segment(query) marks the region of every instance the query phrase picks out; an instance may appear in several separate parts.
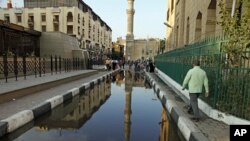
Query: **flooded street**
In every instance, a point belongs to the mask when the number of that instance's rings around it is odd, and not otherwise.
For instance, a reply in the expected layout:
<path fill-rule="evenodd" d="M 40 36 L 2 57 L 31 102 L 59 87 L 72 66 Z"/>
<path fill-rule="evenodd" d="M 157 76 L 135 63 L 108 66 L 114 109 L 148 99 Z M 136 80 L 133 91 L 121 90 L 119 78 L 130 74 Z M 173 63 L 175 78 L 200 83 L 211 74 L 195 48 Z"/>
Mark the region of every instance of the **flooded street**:
<path fill-rule="evenodd" d="M 120 71 L 117 75 L 113 76 L 110 80 L 106 80 L 94 86 L 90 84 L 90 88 L 85 90 L 85 93 L 82 93 L 74 98 L 59 106 L 43 117 L 37 120 L 32 122 L 2 139 L 1 140 L 7 141 L 11 140 L 20 141 L 86 141 L 180 141 L 176 132 L 169 121 L 166 110 L 162 105 L 151 87 L 144 81 L 144 76 L 139 73 L 135 73 L 128 71 Z"/>

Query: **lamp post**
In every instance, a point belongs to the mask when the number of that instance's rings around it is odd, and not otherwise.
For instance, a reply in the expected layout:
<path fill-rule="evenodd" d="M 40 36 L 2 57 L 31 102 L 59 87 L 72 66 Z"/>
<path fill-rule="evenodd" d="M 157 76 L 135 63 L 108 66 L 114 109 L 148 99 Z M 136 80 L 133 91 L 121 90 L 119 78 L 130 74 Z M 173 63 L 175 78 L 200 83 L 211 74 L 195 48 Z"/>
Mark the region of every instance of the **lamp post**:
<path fill-rule="evenodd" d="M 233 0 L 232 6 L 231 17 L 235 16 L 234 15 L 236 3 L 236 0 Z"/>
<path fill-rule="evenodd" d="M 165 25 L 170 28 L 173 28 L 171 25 L 166 22 L 164 22 L 164 26 Z"/>

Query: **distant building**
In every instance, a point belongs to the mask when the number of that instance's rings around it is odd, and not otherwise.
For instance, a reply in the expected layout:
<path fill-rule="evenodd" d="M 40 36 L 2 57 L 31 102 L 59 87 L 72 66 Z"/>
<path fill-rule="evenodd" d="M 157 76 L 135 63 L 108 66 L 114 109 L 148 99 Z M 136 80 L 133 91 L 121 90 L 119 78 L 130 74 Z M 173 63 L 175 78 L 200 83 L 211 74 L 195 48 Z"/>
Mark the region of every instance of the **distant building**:
<path fill-rule="evenodd" d="M 158 54 L 160 47 L 160 39 L 148 38 L 150 39 L 134 39 L 133 29 L 134 13 L 135 13 L 134 6 L 134 0 L 126 0 L 128 1 L 127 18 L 127 27 L 126 44 L 125 59 L 128 60 L 147 59 L 151 58 L 152 59 Z"/>
<path fill-rule="evenodd" d="M 23 26 L 26 28 L 32 29 L 43 32 L 62 32 L 77 38 L 80 42 L 81 48 L 85 48 L 90 49 L 96 51 L 104 50 L 112 47 L 112 30 L 90 7 L 81 0 L 24 0 L 24 8 L 9 8 L 0 8 L 0 19 Z"/>
<path fill-rule="evenodd" d="M 118 37 L 116 42 L 113 43 L 112 47 L 112 51 L 118 53 L 120 57 L 124 57 L 125 45 L 125 39 L 122 39 L 122 37 Z"/>

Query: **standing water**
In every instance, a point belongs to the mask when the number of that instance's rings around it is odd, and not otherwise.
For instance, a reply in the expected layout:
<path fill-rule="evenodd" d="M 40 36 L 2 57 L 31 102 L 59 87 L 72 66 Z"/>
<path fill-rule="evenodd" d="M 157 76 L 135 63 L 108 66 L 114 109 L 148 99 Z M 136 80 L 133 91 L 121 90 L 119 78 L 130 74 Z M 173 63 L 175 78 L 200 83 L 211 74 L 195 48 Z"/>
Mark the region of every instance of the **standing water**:
<path fill-rule="evenodd" d="M 0 140 L 7 141 L 13 140 L 18 141 L 178 141 L 180 140 L 174 127 L 173 127 L 171 122 L 169 122 L 165 107 L 162 106 L 156 95 L 144 79 L 144 76 L 139 73 L 135 73 L 128 71 L 121 71 L 113 77 L 111 81 L 105 81 L 98 85 L 92 86 L 83 93 L 69 101 L 59 106 L 46 115 L 35 121 L 31 122 L 25 126 L 1 139 Z"/>

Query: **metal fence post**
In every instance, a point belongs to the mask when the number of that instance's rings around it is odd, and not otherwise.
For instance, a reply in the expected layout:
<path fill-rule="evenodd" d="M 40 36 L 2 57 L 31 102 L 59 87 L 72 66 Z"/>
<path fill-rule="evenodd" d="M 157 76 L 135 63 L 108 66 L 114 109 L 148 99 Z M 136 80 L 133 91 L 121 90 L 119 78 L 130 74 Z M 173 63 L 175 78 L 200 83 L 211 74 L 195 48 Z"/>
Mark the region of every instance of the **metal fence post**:
<path fill-rule="evenodd" d="M 36 63 L 37 65 L 36 60 L 36 55 L 34 58 L 34 69 L 35 77 L 37 77 L 37 66 Z"/>
<path fill-rule="evenodd" d="M 52 54 L 50 59 L 51 63 L 51 67 L 50 65 L 51 69 L 51 75 L 53 75 L 53 57 Z"/>
<path fill-rule="evenodd" d="M 43 58 L 43 73 L 45 76 L 46 68 L 46 60 L 47 59 Z"/>
<path fill-rule="evenodd" d="M 39 55 L 39 77 L 41 77 L 41 57 Z"/>
<path fill-rule="evenodd" d="M 57 75 L 57 56 L 55 54 L 55 71 Z"/>
<path fill-rule="evenodd" d="M 22 62 L 23 60 L 23 69 L 24 79 L 26 79 L 26 54 L 24 52 L 23 58 Z"/>
<path fill-rule="evenodd" d="M 3 55 L 4 71 L 4 74 L 6 82 L 7 82 L 8 76 L 8 63 L 7 59 L 7 55 L 6 51 Z"/>
<path fill-rule="evenodd" d="M 17 58 L 17 53 L 15 51 L 14 56 L 14 72 L 16 80 L 17 82 L 18 71 Z"/>
<path fill-rule="evenodd" d="M 61 56 L 59 56 L 59 71 L 61 74 Z"/>

